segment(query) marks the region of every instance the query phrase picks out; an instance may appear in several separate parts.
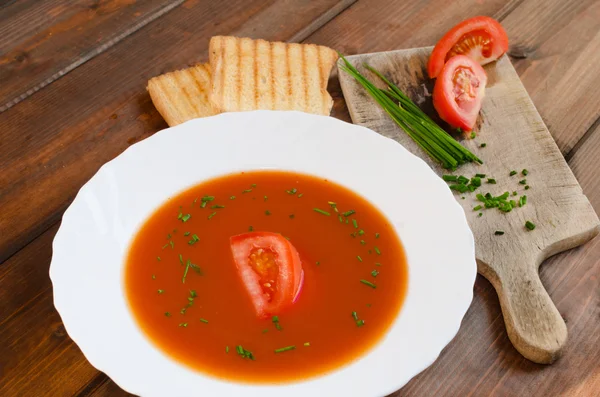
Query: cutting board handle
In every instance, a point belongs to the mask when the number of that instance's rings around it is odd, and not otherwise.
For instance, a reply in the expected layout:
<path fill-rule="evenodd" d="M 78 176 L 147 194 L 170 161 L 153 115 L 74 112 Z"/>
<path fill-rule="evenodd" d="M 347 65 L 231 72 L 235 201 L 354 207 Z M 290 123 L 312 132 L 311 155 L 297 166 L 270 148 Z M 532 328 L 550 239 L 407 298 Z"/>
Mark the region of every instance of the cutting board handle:
<path fill-rule="evenodd" d="M 498 294 L 508 335 L 515 348 L 524 356 L 531 361 L 542 364 L 550 364 L 558 358 L 567 339 L 567 327 L 562 317 L 541 282 L 538 271 L 540 261 L 533 259 L 523 266 L 514 265 L 501 267 L 501 271 L 494 270 L 485 265 L 483 273 L 492 283 Z"/>

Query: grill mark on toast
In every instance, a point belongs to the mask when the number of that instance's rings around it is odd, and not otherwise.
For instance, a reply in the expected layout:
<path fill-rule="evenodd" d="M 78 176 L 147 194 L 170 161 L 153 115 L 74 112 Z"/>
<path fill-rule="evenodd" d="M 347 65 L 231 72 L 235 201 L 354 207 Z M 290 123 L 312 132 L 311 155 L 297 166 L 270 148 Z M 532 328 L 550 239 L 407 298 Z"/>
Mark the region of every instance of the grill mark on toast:
<path fill-rule="evenodd" d="M 166 79 L 160 78 L 163 76 L 159 76 L 156 81 L 158 90 L 156 90 L 160 92 L 160 96 L 162 96 L 167 99 L 164 102 L 159 99 L 160 107 L 164 112 L 164 114 L 157 108 L 169 126 L 177 125 L 177 124 L 181 123 L 181 119 L 180 114 L 178 110 L 174 105 L 174 101 L 172 96 L 170 95 L 170 91 L 165 82 Z M 165 77 L 169 76 L 167 74 Z"/>
<path fill-rule="evenodd" d="M 270 80 L 270 85 L 271 105 L 270 103 L 271 110 L 275 109 L 275 72 L 273 58 L 275 57 L 273 56 L 274 50 L 274 44 L 273 42 L 269 42 L 269 50 L 268 52 L 269 56 Z"/>
<path fill-rule="evenodd" d="M 242 96 L 242 89 L 241 89 L 243 81 L 242 77 L 242 39 L 236 38 L 237 50 L 238 59 L 237 82 L 237 108 L 238 112 L 241 108 Z"/>
<path fill-rule="evenodd" d="M 302 71 L 302 77 L 304 89 L 304 111 L 309 111 L 309 100 L 308 77 L 306 59 L 307 55 L 306 53 L 306 49 L 309 45 L 301 45 Z"/>
<path fill-rule="evenodd" d="M 208 101 L 208 93 L 202 87 L 199 80 L 196 76 L 197 74 L 201 74 L 203 72 L 201 72 L 196 68 L 201 68 L 206 73 L 206 69 L 202 66 L 198 65 L 200 66 L 196 66 L 193 73 L 191 73 L 193 78 L 193 80 L 198 90 L 198 91 L 202 96 L 202 100 L 207 101 Z"/>
<path fill-rule="evenodd" d="M 321 110 L 323 110 L 325 105 L 324 95 L 322 91 L 322 84 L 323 78 L 322 67 L 321 50 L 321 46 L 317 46 L 317 64 L 319 83 L 319 91 L 321 95 Z"/>
<path fill-rule="evenodd" d="M 189 73 L 189 70 L 184 70 L 174 73 L 173 76 L 174 80 L 179 88 L 180 88 L 189 106 L 199 115 L 199 110 L 192 98 L 188 90 L 187 85 L 181 78 L 183 73 Z M 193 75 L 192 78 L 193 80 Z"/>

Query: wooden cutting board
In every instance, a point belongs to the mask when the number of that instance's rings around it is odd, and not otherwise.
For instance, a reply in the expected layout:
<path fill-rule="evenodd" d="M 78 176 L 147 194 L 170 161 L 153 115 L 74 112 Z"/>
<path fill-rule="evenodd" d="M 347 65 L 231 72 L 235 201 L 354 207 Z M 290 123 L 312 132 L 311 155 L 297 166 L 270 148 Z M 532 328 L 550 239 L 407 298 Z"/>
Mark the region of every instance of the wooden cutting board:
<path fill-rule="evenodd" d="M 567 326 L 540 281 L 538 269 L 543 260 L 557 253 L 582 244 L 596 236 L 600 230 L 600 222 L 527 93 L 508 57 L 504 55 L 500 60 L 485 67 L 488 77 L 486 94 L 476 129 L 478 135 L 475 139 L 462 141 L 463 145 L 484 160 L 484 165 L 466 164 L 453 173 L 470 177 L 479 172 L 497 180 L 497 184 L 484 183 L 475 193 L 454 194 L 464 210 L 475 238 L 478 271 L 492 283 L 498 294 L 509 338 L 518 351 L 527 358 L 538 363 L 551 363 L 558 358 L 567 339 Z M 427 77 L 426 64 L 432 48 L 413 49 L 351 56 L 347 58 L 364 75 L 384 89 L 377 78 L 362 66 L 367 63 L 382 73 L 399 87 L 430 116 L 446 129 L 448 127 L 437 116 L 433 108 L 431 97 L 434 82 Z M 352 77 L 338 69 L 341 85 L 353 122 L 369 128 L 397 141 L 410 151 L 423 159 L 440 175 L 450 173 L 436 164 L 401 130 Z M 504 214 L 497 209 L 472 210 L 480 204 L 475 197 L 476 193 L 499 195 L 506 192 L 517 191 L 516 202 L 521 195 L 527 195 L 527 205 Z M 536 224 L 535 230 L 529 231 L 524 226 L 527 219 Z M 518 175 L 509 176 L 510 170 L 518 170 Z M 529 189 L 518 182 L 525 178 Z M 530 171 L 526 177 L 520 173 L 523 169 Z M 494 235 L 497 230 L 505 231 L 504 235 Z"/>

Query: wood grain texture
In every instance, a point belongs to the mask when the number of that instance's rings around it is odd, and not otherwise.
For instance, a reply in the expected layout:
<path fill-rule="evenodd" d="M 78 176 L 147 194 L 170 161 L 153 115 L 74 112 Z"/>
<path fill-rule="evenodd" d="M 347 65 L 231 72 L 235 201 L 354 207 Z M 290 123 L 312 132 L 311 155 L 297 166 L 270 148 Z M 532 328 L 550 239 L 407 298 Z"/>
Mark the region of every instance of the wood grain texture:
<path fill-rule="evenodd" d="M 0 8 L 0 82 L 0 113 L 107 49 L 180 4 L 184 0 L 88 0 L 76 2 L 51 0 L 18 2 Z"/>
<path fill-rule="evenodd" d="M 538 276 L 538 269 L 543 260 L 550 256 L 588 241 L 600 232 L 600 222 L 588 200 L 585 196 L 528 96 L 508 58 L 504 56 L 494 64 L 485 67 L 488 79 L 477 139 L 463 141 L 463 145 L 485 160 L 482 166 L 469 164 L 461 167 L 458 173 L 471 177 L 478 172 L 497 179 L 498 185 L 485 184 L 477 191 L 497 196 L 505 192 L 518 191 L 520 195 L 528 195 L 528 204 L 507 214 L 494 209 L 484 210 L 481 219 L 473 208 L 480 203 L 470 194 L 457 194 L 457 200 L 463 207 L 475 236 L 478 271 L 492 282 L 498 293 L 509 337 L 519 352 L 532 361 L 540 363 L 551 363 L 558 358 L 567 338 L 567 330 L 563 320 L 545 290 Z M 352 56 L 347 58 L 374 82 L 376 78 L 361 65 L 368 63 L 392 80 L 432 117 L 436 118 L 431 101 L 432 81 L 427 78 L 426 67 L 431 48 L 414 49 Z M 448 173 L 430 158 L 406 135 L 348 74 L 339 71 L 340 81 L 353 122 L 365 126 L 397 141 L 410 151 L 422 158 L 440 175 Z M 530 170 L 526 180 L 531 189 L 525 190 L 518 182 L 524 175 L 508 176 L 511 170 L 526 169 Z M 528 231 L 524 225 L 528 219 L 537 225 L 536 231 Z M 495 236 L 495 230 L 504 230 L 505 236 Z M 481 142 L 487 142 L 487 148 L 479 148 Z"/>
<path fill-rule="evenodd" d="M 563 154 L 567 154 L 591 126 L 600 116 L 600 81 L 598 73 L 600 62 L 600 2 L 596 0 L 566 1 L 559 0 L 524 1 L 507 17 L 502 22 L 508 33 L 510 41 L 509 55 L 514 59 L 515 66 L 527 90 Z"/>
<path fill-rule="evenodd" d="M 0 230 L 4 231 L 0 245 L 0 262 L 57 221 L 82 184 L 93 175 L 100 166 L 120 153 L 130 145 L 167 126 L 152 104 L 145 89 L 148 79 L 154 76 L 207 60 L 208 39 L 213 35 L 222 34 L 257 37 L 283 41 L 304 39 L 300 34 L 307 35 L 319 27 L 313 22 L 324 23 L 323 14 L 332 17 L 352 2 L 345 0 L 293 1 L 289 0 L 280 2 L 260 1 L 250 2 L 239 0 L 225 3 L 189 1 L 160 18 L 135 35 L 84 64 L 27 100 L 18 104 L 0 115 L 0 186 L 4 186 L 0 193 Z M 28 197 L 27 203 L 18 198 Z M 21 214 L 18 218 L 10 214 Z"/>

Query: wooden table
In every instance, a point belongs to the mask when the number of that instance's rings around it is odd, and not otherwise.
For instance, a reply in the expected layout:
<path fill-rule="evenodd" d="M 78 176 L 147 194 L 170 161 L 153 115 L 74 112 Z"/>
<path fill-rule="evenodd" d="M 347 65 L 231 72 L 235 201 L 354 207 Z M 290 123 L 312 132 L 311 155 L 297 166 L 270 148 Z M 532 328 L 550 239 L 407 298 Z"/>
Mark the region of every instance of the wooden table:
<path fill-rule="evenodd" d="M 131 145 L 166 127 L 144 88 L 149 77 L 207 59 L 208 40 L 212 35 L 229 34 L 276 40 L 324 44 L 349 54 L 432 45 L 446 29 L 465 18 L 481 14 L 493 16 L 503 23 L 511 40 L 509 55 L 546 124 L 596 210 L 600 210 L 600 0 L 423 0 L 401 1 L 379 0 L 255 0 L 218 1 L 182 0 L 11 0 L 0 2 L 0 396 L 112 396 L 127 395 L 105 375 L 93 368 L 68 336 L 52 303 L 52 291 L 48 273 L 52 241 L 63 213 L 80 187 L 103 165 Z M 496 294 L 485 278 L 477 277 L 474 300 L 455 339 L 444 350 L 438 360 L 394 396 L 600 396 L 600 237 L 587 244 L 549 259 L 541 268 L 541 278 L 569 327 L 569 340 L 563 357 L 551 366 L 535 365 L 519 355 L 508 340 Z M 350 121 L 336 76 L 331 77 L 329 89 L 336 101 L 333 116 Z"/>

